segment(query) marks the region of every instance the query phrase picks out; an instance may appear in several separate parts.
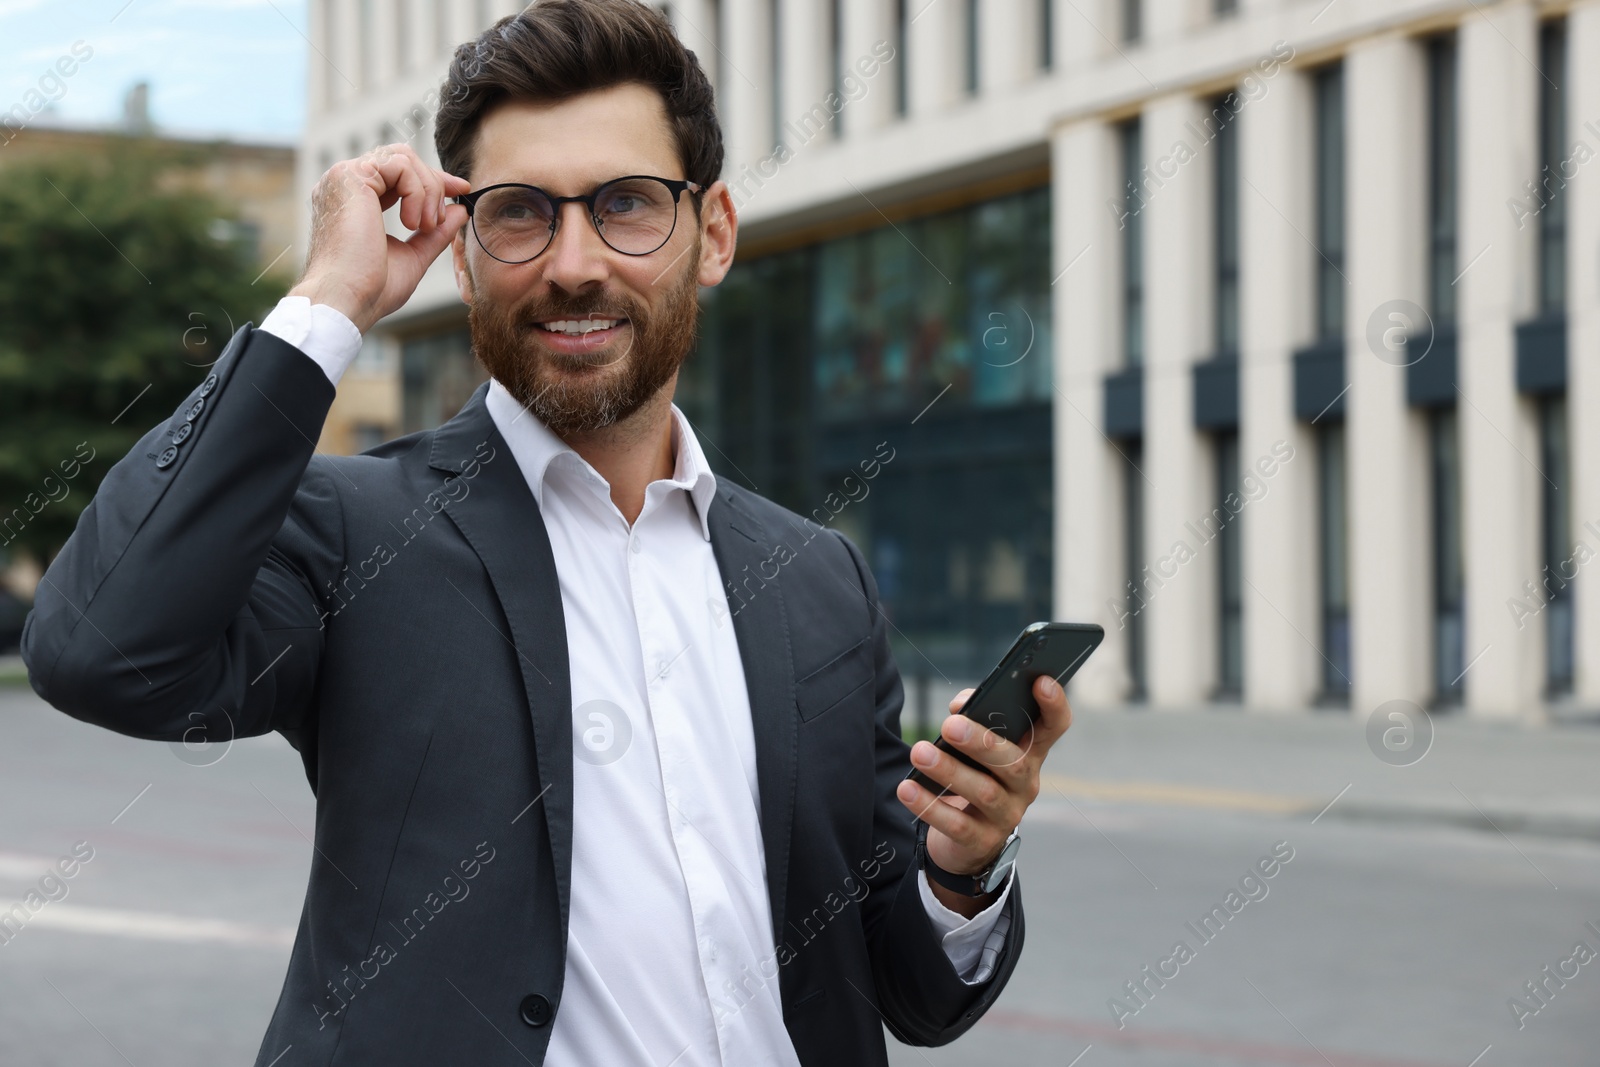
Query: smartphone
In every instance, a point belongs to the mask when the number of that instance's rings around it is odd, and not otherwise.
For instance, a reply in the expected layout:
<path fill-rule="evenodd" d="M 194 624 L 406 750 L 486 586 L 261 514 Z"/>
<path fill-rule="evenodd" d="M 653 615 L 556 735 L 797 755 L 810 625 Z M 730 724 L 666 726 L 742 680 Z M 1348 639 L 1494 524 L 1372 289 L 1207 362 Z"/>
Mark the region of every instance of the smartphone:
<path fill-rule="evenodd" d="M 1024 737 L 1041 713 L 1032 691 L 1035 680 L 1048 673 L 1063 687 L 1105 637 L 1103 628 L 1096 624 L 1037 622 L 1027 626 L 992 671 L 976 689 L 958 713 L 973 718 L 1014 744 Z M 936 747 L 972 767 L 992 774 L 980 761 L 950 746 L 941 735 L 933 742 Z M 950 791 L 915 768 L 906 776 L 940 796 Z"/>

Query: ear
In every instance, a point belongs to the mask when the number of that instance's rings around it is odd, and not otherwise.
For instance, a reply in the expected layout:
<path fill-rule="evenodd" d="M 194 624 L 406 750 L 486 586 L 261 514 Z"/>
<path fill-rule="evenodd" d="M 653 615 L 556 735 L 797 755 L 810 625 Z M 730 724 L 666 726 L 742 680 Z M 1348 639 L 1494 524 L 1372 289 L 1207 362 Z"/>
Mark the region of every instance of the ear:
<path fill-rule="evenodd" d="M 466 246 L 467 234 L 471 227 L 470 219 L 456 234 L 452 241 L 451 250 L 453 269 L 459 295 L 464 303 L 470 306 L 473 302 L 471 277 L 466 261 Z"/>
<path fill-rule="evenodd" d="M 718 180 L 702 196 L 700 224 L 701 250 L 697 281 L 702 288 L 718 285 L 726 275 L 734 260 L 738 223 L 737 213 L 731 198 L 731 192 L 726 182 Z"/>

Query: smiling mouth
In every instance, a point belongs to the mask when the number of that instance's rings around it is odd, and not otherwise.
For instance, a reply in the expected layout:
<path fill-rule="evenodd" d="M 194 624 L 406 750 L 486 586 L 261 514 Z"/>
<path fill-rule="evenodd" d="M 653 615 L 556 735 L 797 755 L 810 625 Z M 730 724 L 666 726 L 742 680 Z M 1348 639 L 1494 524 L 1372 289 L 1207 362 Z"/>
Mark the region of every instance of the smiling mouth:
<path fill-rule="evenodd" d="M 566 319 L 535 323 L 536 328 L 544 332 L 559 336 L 580 337 L 596 332 L 612 329 L 628 321 L 623 318 L 584 318 L 582 319 Z"/>

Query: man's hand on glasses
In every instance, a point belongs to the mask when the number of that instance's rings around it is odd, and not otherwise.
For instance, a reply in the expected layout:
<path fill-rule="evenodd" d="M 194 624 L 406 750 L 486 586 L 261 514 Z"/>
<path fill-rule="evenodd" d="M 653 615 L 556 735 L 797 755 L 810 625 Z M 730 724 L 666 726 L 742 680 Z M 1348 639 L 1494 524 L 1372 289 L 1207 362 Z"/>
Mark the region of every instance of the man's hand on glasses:
<path fill-rule="evenodd" d="M 468 218 L 467 209 L 449 199 L 469 192 L 470 182 L 427 165 L 409 144 L 384 145 L 358 158 L 337 163 L 324 174 L 313 191 L 310 249 L 303 278 L 290 292 L 330 306 L 347 316 L 364 335 L 376 321 L 401 307 L 412 294 L 429 265 L 446 248 Z M 404 241 L 385 233 L 383 211 L 400 202 L 399 220 L 413 234 Z"/>

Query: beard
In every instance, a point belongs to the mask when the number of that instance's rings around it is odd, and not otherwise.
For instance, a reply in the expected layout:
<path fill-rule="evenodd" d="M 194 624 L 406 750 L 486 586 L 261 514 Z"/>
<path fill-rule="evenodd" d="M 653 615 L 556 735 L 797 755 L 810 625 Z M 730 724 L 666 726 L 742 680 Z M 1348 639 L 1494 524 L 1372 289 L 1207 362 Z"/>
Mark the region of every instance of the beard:
<path fill-rule="evenodd" d="M 695 342 L 699 308 L 696 275 L 699 255 L 690 255 L 688 267 L 672 282 L 658 311 L 630 296 L 600 292 L 577 295 L 547 293 L 507 307 L 476 297 L 468 309 L 473 350 L 486 369 L 520 403 L 560 437 L 599 430 L 625 420 L 655 396 L 675 376 Z M 629 336 L 583 354 L 555 352 L 540 342 L 540 320 L 591 318 L 627 319 Z"/>

